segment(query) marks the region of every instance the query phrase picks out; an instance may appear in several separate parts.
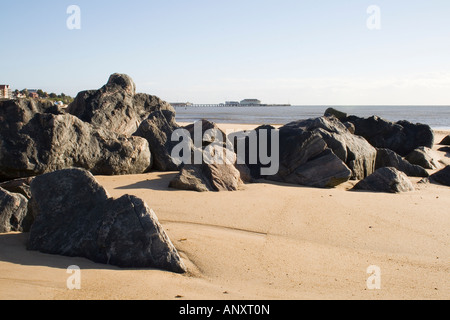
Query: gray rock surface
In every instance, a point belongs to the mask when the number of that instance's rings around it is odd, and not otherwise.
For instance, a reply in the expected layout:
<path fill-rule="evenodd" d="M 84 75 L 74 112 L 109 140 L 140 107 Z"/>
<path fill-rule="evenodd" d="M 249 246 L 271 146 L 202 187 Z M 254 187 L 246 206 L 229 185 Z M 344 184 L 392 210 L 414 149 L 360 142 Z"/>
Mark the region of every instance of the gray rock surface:
<path fill-rule="evenodd" d="M 374 172 L 377 152 L 375 148 L 368 143 L 364 138 L 353 135 L 335 116 L 323 117 L 293 122 L 286 125 L 280 129 L 281 132 L 286 129 L 293 130 L 300 130 L 314 132 L 320 135 L 327 145 L 352 171 L 352 179 L 362 179 Z"/>
<path fill-rule="evenodd" d="M 0 233 L 19 232 L 23 232 L 29 230 L 30 225 L 30 221 L 28 215 L 28 200 L 24 196 L 20 194 L 12 193 L 0 187 Z"/>
<path fill-rule="evenodd" d="M 31 185 L 33 209 L 36 215 L 36 219 L 32 226 L 27 246 L 28 250 L 35 250 L 45 253 L 76 257 L 84 257 L 98 263 L 109 264 L 125 268 L 157 268 L 182 273 L 187 271 L 179 256 L 177 251 L 169 239 L 152 210 L 140 199 L 133 196 L 126 195 L 118 199 L 112 199 L 89 172 L 81 169 L 67 169 L 39 176 L 34 179 Z"/>
<path fill-rule="evenodd" d="M 214 146 L 214 143 L 210 145 L 211 155 L 213 150 L 221 150 L 221 156 L 217 158 L 220 159 L 220 162 L 213 162 L 203 161 L 202 164 L 187 164 L 183 166 L 180 172 L 170 183 L 169 187 L 182 190 L 191 190 L 201 192 L 206 192 L 210 191 L 214 192 L 223 191 L 236 191 L 242 189 L 244 185 L 244 183 L 241 178 L 241 173 L 235 166 L 236 160 L 236 156 L 233 152 L 228 150 L 229 154 L 226 154 L 227 150 L 219 145 Z M 208 152 L 208 150 L 204 150 L 204 152 Z"/>
<path fill-rule="evenodd" d="M 423 146 L 430 148 L 434 145 L 434 132 L 428 125 L 422 124 L 416 124 L 406 121 L 391 122 L 376 116 L 368 118 L 362 118 L 354 116 L 350 116 L 343 120 L 350 122 L 355 126 L 355 134 L 364 137 L 369 143 L 378 148 L 384 148 L 392 150 L 404 157 L 417 148 Z"/>
<path fill-rule="evenodd" d="M 377 169 L 384 167 L 393 167 L 403 172 L 408 176 L 417 177 L 428 177 L 429 173 L 423 167 L 416 165 L 411 164 L 411 163 L 393 151 L 388 149 L 377 149 L 377 153 L 376 168 Z"/>
<path fill-rule="evenodd" d="M 134 136 L 141 137 L 147 140 L 152 154 L 154 163 L 153 165 L 154 169 L 161 171 L 177 171 L 180 169 L 180 165 L 175 163 L 172 157 L 172 149 L 180 142 L 176 141 L 172 141 L 172 135 L 175 130 L 180 128 L 175 122 L 167 120 L 162 111 L 156 111 L 151 113 L 147 119 L 142 122 L 138 129 L 134 134 Z"/>
<path fill-rule="evenodd" d="M 389 167 L 385 167 L 375 171 L 373 174 L 362 180 L 354 186 L 353 190 L 361 190 L 377 192 L 394 193 L 400 193 L 405 192 L 414 191 L 415 189 L 412 183 L 404 173 L 397 170 L 397 169 Z"/>
<path fill-rule="evenodd" d="M 132 79 L 128 75 L 116 73 L 110 76 L 107 84 L 98 90 L 91 90 L 80 92 L 67 109 L 69 113 L 76 116 L 82 120 L 95 126 L 104 128 L 117 133 L 127 135 L 132 135 L 137 129 L 142 121 L 146 119 L 153 111 L 164 111 L 169 119 L 174 118 L 175 111 L 170 104 L 155 96 L 140 93 L 136 93 L 136 87 Z"/>
<path fill-rule="evenodd" d="M 2 136 L 0 147 L 0 179 L 9 180 L 17 178 L 33 176 L 57 170 L 73 167 L 85 168 L 95 174 L 110 175 L 143 173 L 151 166 L 151 156 L 147 141 L 137 137 L 127 137 L 102 128 L 97 128 L 69 114 L 62 115 L 44 114 L 38 113 L 16 132 L 10 132 L 8 136 Z"/>
<path fill-rule="evenodd" d="M 426 169 L 430 169 L 433 170 L 441 168 L 441 166 L 439 163 L 438 157 L 434 155 L 434 151 L 429 148 L 425 147 L 419 147 L 406 156 L 405 159 L 409 161 L 412 164 L 418 165 Z"/>

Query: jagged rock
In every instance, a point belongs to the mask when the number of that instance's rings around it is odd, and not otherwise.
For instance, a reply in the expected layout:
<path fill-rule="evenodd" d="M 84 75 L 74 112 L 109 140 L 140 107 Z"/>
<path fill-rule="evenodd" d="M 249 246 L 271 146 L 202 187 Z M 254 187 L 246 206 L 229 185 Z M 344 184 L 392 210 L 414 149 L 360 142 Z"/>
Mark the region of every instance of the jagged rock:
<path fill-rule="evenodd" d="M 362 180 L 354 186 L 353 190 L 361 190 L 378 192 L 395 193 L 407 192 L 415 190 L 413 184 L 403 172 L 401 172 L 394 168 L 389 167 L 385 167 L 375 171 L 373 174 Z"/>
<path fill-rule="evenodd" d="M 360 180 L 374 172 L 377 152 L 375 148 L 370 145 L 364 138 L 353 135 L 336 117 L 332 116 L 297 121 L 290 123 L 281 128 L 280 131 L 290 128 L 289 129 L 308 131 L 318 133 L 324 140 L 329 148 L 333 150 L 334 154 L 340 158 L 352 171 L 352 179 Z"/>
<path fill-rule="evenodd" d="M 126 195 L 116 200 L 109 197 L 106 191 L 101 187 L 90 173 L 81 169 L 67 169 L 39 176 L 35 178 L 31 184 L 32 204 L 36 219 L 32 226 L 27 246 L 28 250 L 36 250 L 44 253 L 86 258 L 98 263 L 109 264 L 127 268 L 158 268 L 179 273 L 184 273 L 186 269 L 175 248 L 169 239 L 152 210 L 140 199 L 130 195 Z"/>
<path fill-rule="evenodd" d="M 273 126 L 267 125 L 262 125 L 253 130 L 249 131 L 236 132 L 228 136 L 228 142 L 233 145 L 233 146 L 238 158 L 237 164 L 240 165 L 245 175 L 249 174 L 250 176 L 245 179 L 251 181 L 264 178 L 268 175 L 262 174 L 263 170 L 271 167 L 272 163 L 262 163 L 261 154 L 265 156 L 270 154 L 272 150 L 272 130 L 278 131 Z M 261 139 L 265 139 L 267 147 L 267 150 L 261 150 Z"/>
<path fill-rule="evenodd" d="M 30 226 L 30 220 L 28 216 L 28 200 L 24 196 L 20 194 L 12 193 L 0 187 L 0 233 L 19 232 L 25 232 L 29 230 Z"/>
<path fill-rule="evenodd" d="M 120 134 L 129 135 L 133 134 L 137 129 L 142 121 L 146 119 L 153 111 L 163 111 L 169 122 L 173 120 L 175 115 L 175 111 L 171 105 L 157 97 L 139 93 L 136 95 L 136 87 L 133 81 L 129 76 L 122 74 L 112 74 L 107 84 L 98 90 L 91 90 L 80 92 L 67 109 L 69 113 L 78 117 L 82 120 L 95 126 L 102 127 Z"/>
<path fill-rule="evenodd" d="M 181 128 L 176 123 L 168 121 L 167 119 L 161 111 L 156 111 L 151 113 L 147 119 L 142 122 L 138 129 L 134 134 L 134 136 L 145 138 L 148 142 L 154 162 L 154 169 L 161 171 L 177 171 L 180 169 L 180 165 L 175 163 L 174 159 L 172 159 L 172 150 L 180 141 L 172 141 L 172 135 L 174 131 Z"/>
<path fill-rule="evenodd" d="M 22 195 L 29 200 L 31 199 L 31 194 L 30 185 L 34 177 L 27 177 L 29 178 L 25 178 L 17 179 L 0 183 L 0 187 L 8 191 L 13 193 L 17 193 Z"/>
<path fill-rule="evenodd" d="M 76 167 L 84 168 L 95 174 L 105 175 L 134 174 L 145 172 L 151 164 L 151 156 L 147 141 L 141 138 L 123 136 L 102 128 L 96 128 L 69 114 L 62 115 L 44 114 L 37 113 L 34 117 L 21 127 L 19 131 L 12 132 L 7 136 L 3 136 L 0 145 L 0 178 L 4 180 L 33 176 L 65 168 Z"/>
<path fill-rule="evenodd" d="M 441 170 L 430 176 L 430 179 L 443 185 L 448 186 L 450 187 L 450 166 L 446 166 L 445 168 Z"/>
<path fill-rule="evenodd" d="M 433 170 L 441 168 L 441 166 L 438 159 L 434 153 L 430 148 L 424 147 L 419 147 L 406 156 L 406 160 L 407 160 L 412 164 L 418 165 L 426 169 L 430 169 Z"/>
<path fill-rule="evenodd" d="M 333 108 L 328 108 L 325 112 L 324 114 L 326 117 L 333 116 L 340 120 L 344 120 L 348 117 L 347 113 L 342 112 Z"/>
<path fill-rule="evenodd" d="M 204 161 L 200 164 L 185 164 L 178 175 L 171 181 L 169 187 L 182 190 L 191 190 L 201 192 L 214 191 L 236 191 L 242 189 L 244 184 L 242 180 L 240 171 L 235 167 L 236 159 L 236 154 L 220 145 L 213 144 L 208 145 L 208 149 L 202 151 L 205 153 L 209 152 L 210 156 L 214 158 L 214 153 L 218 152 L 222 153 L 213 161 Z"/>
<path fill-rule="evenodd" d="M 422 167 L 417 165 L 413 165 L 399 155 L 393 151 L 388 149 L 382 149 L 378 148 L 377 151 L 376 169 L 384 167 L 393 167 L 405 173 L 406 175 L 414 177 L 428 177 L 429 173 Z"/>
<path fill-rule="evenodd" d="M 428 125 L 420 124 L 414 124 L 407 121 L 390 122 L 376 116 L 368 118 L 361 118 L 354 116 L 350 116 L 343 120 L 350 122 L 355 126 L 355 134 L 364 137 L 369 143 L 378 148 L 384 148 L 392 150 L 402 156 L 406 156 L 407 155 L 417 148 L 423 146 L 430 148 L 434 145 L 434 132 Z"/>
<path fill-rule="evenodd" d="M 450 145 L 450 135 L 448 135 L 438 144 L 443 145 Z"/>
<path fill-rule="evenodd" d="M 352 172 L 341 159 L 328 148 L 327 144 L 320 134 L 316 132 L 307 131 L 291 126 L 287 126 L 280 129 L 280 168 L 277 175 L 269 176 L 266 179 L 288 183 L 321 188 L 331 188 L 349 180 L 352 176 Z"/>
<path fill-rule="evenodd" d="M 326 149 L 326 150 L 313 159 L 298 167 L 290 174 L 282 178 L 283 182 L 319 188 L 333 188 L 349 180 L 352 173 L 350 169 L 333 153 L 331 149 Z"/>
<path fill-rule="evenodd" d="M 226 144 L 227 135 L 214 123 L 205 119 L 202 119 L 184 127 L 189 133 L 192 140 L 195 141 L 195 132 L 197 127 L 199 131 L 198 136 L 200 137 L 201 132 L 201 139 L 202 143 L 201 144 L 203 148 L 214 142 L 218 142 L 219 138 L 222 143 Z M 201 147 L 199 145 L 195 147 Z"/>

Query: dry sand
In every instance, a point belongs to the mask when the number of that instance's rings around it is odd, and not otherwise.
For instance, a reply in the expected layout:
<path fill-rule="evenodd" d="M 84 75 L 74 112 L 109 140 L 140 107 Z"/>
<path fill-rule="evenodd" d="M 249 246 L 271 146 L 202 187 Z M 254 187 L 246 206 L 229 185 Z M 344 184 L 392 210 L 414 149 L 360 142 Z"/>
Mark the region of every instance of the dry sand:
<path fill-rule="evenodd" d="M 317 189 L 266 182 L 247 185 L 245 190 L 236 192 L 204 193 L 170 190 L 167 186 L 176 173 L 153 173 L 140 175 L 105 177 L 96 177 L 113 198 L 129 193 L 143 198 L 154 211 L 187 265 L 190 273 L 182 275 L 156 270 L 124 270 L 109 266 L 96 264 L 85 259 L 61 257 L 25 251 L 26 234 L 0 234 L 0 299 L 141 299 L 164 300 L 176 299 L 203 300 L 244 300 L 354 299 L 450 299 L 450 188 L 432 184 L 419 184 L 415 192 L 396 195 L 347 191 L 355 182 L 349 182 L 334 189 Z M 81 268 L 82 290 L 68 290 L 65 283 L 69 277 L 65 270 L 73 264 Z M 381 290 L 368 290 L 366 282 L 369 277 L 367 269 L 371 264 L 381 268 Z M 224 129 L 232 127 L 246 130 L 254 126 L 221 125 Z M 437 132 L 437 140 L 442 139 L 444 132 Z M 438 152 L 444 160 L 446 153 Z"/>

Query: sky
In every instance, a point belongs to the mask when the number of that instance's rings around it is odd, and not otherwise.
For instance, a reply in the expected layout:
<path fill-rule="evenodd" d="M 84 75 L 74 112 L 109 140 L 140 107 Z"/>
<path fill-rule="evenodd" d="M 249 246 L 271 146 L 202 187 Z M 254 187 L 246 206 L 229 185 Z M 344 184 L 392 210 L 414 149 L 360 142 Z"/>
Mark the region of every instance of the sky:
<path fill-rule="evenodd" d="M 217 103 L 254 98 L 260 99 L 264 103 L 288 103 L 297 105 L 450 105 L 450 0 L 369 0 L 134 0 L 123 1 L 45 0 L 15 0 L 2 2 L 0 10 L 0 27 L 6 37 L 0 43 L 0 84 L 9 84 L 13 89 L 40 88 L 47 92 L 64 93 L 74 96 L 80 91 L 102 87 L 112 73 L 125 73 L 132 77 L 139 92 L 155 95 L 169 102 Z M 66 10 L 72 5 L 79 6 L 79 16 Z M 79 23 L 79 29 L 68 28 L 67 21 Z M 379 8 L 378 12 L 367 10 L 372 6 Z"/>

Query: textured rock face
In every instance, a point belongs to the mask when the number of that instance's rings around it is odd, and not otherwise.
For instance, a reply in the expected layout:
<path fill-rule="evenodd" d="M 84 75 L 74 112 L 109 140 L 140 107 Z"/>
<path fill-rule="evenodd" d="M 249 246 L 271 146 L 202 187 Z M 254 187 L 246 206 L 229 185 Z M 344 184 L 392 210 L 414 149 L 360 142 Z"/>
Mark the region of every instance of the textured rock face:
<path fill-rule="evenodd" d="M 151 156 L 147 141 L 141 138 L 123 136 L 101 128 L 95 128 L 91 125 L 80 120 L 76 117 L 71 115 L 37 114 L 17 132 L 10 133 L 10 136 L 2 140 L 0 147 L 0 176 L 4 180 L 38 175 L 56 170 L 73 167 L 84 168 L 96 174 L 108 175 L 142 173 L 146 171 L 151 164 Z"/>
<path fill-rule="evenodd" d="M 161 171 L 177 171 L 181 168 L 173 160 L 171 156 L 172 150 L 179 142 L 172 141 L 172 135 L 175 130 L 180 128 L 175 122 L 167 120 L 162 111 L 156 111 L 151 113 L 147 119 L 142 122 L 138 129 L 134 134 L 134 136 L 141 137 L 147 140 L 153 157 L 154 165 L 154 169 Z"/>
<path fill-rule="evenodd" d="M 420 124 L 413 124 L 407 121 L 399 121 L 395 123 L 387 121 L 376 116 L 368 118 L 361 118 L 354 116 L 350 116 L 343 120 L 353 123 L 355 130 L 355 134 L 364 137 L 369 143 L 378 148 L 384 148 L 392 150 L 402 156 L 406 156 L 415 149 L 422 146 L 430 148 L 434 145 L 434 134 L 432 130 L 428 125 Z"/>
<path fill-rule="evenodd" d="M 347 166 L 332 150 L 328 148 L 327 144 L 320 134 L 302 130 L 298 128 L 287 127 L 280 129 L 280 169 L 277 175 L 273 176 L 268 176 L 267 179 L 277 181 L 314 187 L 325 188 L 334 187 L 349 180 L 352 176 L 352 172 Z"/>
<path fill-rule="evenodd" d="M 376 169 L 384 167 L 393 167 L 405 173 L 406 175 L 416 177 L 428 177 L 429 173 L 421 166 L 411 164 L 411 163 L 397 154 L 393 151 L 388 149 L 377 149 L 377 154 Z"/>
<path fill-rule="evenodd" d="M 36 215 L 36 219 L 32 226 L 27 246 L 29 250 L 37 250 L 45 253 L 87 258 L 95 262 L 114 265 L 129 268 L 158 268 L 179 273 L 184 273 L 186 269 L 175 248 L 167 236 L 154 213 L 142 200 L 132 196 L 126 195 L 116 200 L 110 198 L 104 189 L 100 186 L 89 172 L 81 169 L 67 169 L 46 174 L 35 178 L 31 185 L 33 211 Z"/>
<path fill-rule="evenodd" d="M 375 168 L 376 154 L 376 149 L 369 144 L 365 139 L 354 135 L 335 117 L 322 117 L 318 118 L 293 122 L 281 128 L 280 131 L 287 130 L 293 131 L 298 130 L 317 133 L 324 140 L 326 144 L 334 153 L 342 161 L 352 170 L 352 179 L 362 179 L 374 172 Z"/>
<path fill-rule="evenodd" d="M 136 93 L 136 88 L 134 82 L 129 76 L 122 74 L 112 74 L 107 84 L 98 90 L 92 90 L 80 92 L 72 103 L 68 107 L 67 111 L 71 114 L 76 116 L 82 120 L 95 126 L 105 128 L 120 134 L 131 135 L 136 131 L 142 121 L 146 119 L 153 111 L 163 111 L 170 121 L 175 115 L 175 110 L 166 102 L 157 97 L 144 94 Z"/>
<path fill-rule="evenodd" d="M 182 190 L 191 190 L 201 192 L 214 191 L 236 191 L 242 189 L 244 184 L 241 178 L 241 172 L 235 167 L 236 159 L 236 154 L 229 150 L 227 150 L 220 145 L 210 144 L 208 149 L 203 152 L 209 152 L 210 156 L 214 156 L 213 153 L 217 151 L 221 155 L 216 159 L 220 161 L 203 161 L 202 164 L 187 164 L 183 166 L 180 172 L 170 183 L 169 187 Z"/>
<path fill-rule="evenodd" d="M 450 187 L 450 166 L 446 166 L 445 168 L 437 172 L 430 177 L 431 181 L 435 181 L 443 185 L 448 186 Z"/>
<path fill-rule="evenodd" d="M 28 201 L 22 194 L 11 193 L 4 189 L 0 187 L 0 233 L 16 232 L 20 232 L 27 231 L 30 226 L 30 221 L 28 215 Z"/>
<path fill-rule="evenodd" d="M 378 192 L 395 193 L 407 192 L 415 190 L 413 185 L 406 175 L 394 168 L 389 167 L 385 167 L 375 171 L 374 173 L 358 183 L 354 186 L 354 190 L 362 190 Z"/>
<path fill-rule="evenodd" d="M 406 156 L 406 160 L 413 164 L 418 165 L 426 169 L 430 169 L 433 170 L 441 168 L 441 166 L 439 163 L 438 158 L 430 148 L 424 147 L 419 147 Z"/>

